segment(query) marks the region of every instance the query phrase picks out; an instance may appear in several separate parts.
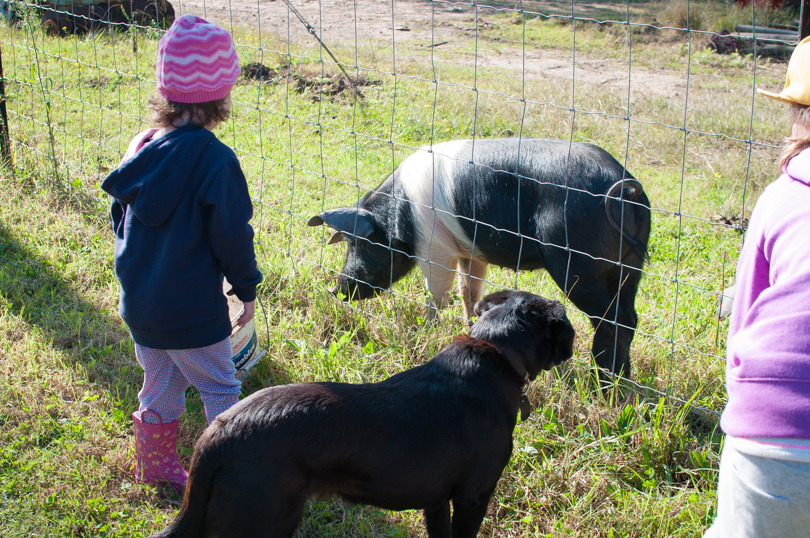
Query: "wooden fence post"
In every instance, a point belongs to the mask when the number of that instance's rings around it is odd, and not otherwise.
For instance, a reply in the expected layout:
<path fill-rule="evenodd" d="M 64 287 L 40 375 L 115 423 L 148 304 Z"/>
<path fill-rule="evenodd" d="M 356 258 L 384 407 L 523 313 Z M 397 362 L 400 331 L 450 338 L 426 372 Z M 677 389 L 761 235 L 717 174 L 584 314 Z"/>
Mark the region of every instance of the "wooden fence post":
<path fill-rule="evenodd" d="M 801 5 L 800 14 L 799 42 L 810 34 L 810 0 L 803 0 Z"/>

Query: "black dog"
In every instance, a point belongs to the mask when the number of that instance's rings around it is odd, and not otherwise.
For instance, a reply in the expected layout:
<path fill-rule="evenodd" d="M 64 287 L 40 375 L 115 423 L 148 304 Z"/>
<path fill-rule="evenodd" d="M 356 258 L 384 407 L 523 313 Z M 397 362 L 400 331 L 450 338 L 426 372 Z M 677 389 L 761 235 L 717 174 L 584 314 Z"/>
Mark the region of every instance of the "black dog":
<path fill-rule="evenodd" d="M 512 436 L 525 383 L 572 356 L 575 333 L 561 304 L 526 292 L 498 292 L 485 297 L 474 306 L 478 318 L 468 336 L 458 336 L 429 362 L 374 384 L 312 383 L 273 387 L 258 391 L 218 417 L 201 436 L 195 448 L 183 505 L 175 520 L 155 537 L 291 537 L 300 521 L 305 503 L 310 497 L 337 494 L 351 502 L 370 504 L 392 510 L 423 509 L 429 537 L 475 537 L 487 510 L 489 500 L 512 452 Z M 451 524 L 450 500 L 454 509 Z"/>

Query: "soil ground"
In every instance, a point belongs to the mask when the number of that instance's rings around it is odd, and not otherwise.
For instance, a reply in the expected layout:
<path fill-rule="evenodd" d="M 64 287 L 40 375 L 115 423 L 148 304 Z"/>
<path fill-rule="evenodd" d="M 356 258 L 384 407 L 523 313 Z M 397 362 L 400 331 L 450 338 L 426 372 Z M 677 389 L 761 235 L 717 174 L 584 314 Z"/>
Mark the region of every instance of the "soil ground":
<path fill-rule="evenodd" d="M 486 6 L 463 3 L 419 0 L 293 0 L 289 3 L 315 31 L 327 45 L 354 41 L 402 44 L 451 48 L 467 44 L 475 38 L 475 20 L 477 15 L 480 24 L 486 24 L 486 17 L 501 12 L 512 12 L 522 5 L 520 1 L 488 0 Z M 224 26 L 243 26 L 259 30 L 264 35 L 269 34 L 292 40 L 312 40 L 305 26 L 284 0 L 173 0 L 177 16 L 188 13 L 197 14 Z M 548 51 L 526 51 L 526 64 L 520 56 L 505 48 L 502 54 L 487 53 L 479 56 L 478 65 L 484 67 L 499 67 L 525 71 L 526 78 L 549 77 L 572 79 L 572 56 Z M 587 58 L 579 54 L 577 60 L 576 80 L 580 83 L 599 84 L 618 89 L 627 88 L 628 74 L 626 66 L 612 65 L 604 60 Z M 632 91 L 649 94 L 676 95 L 686 89 L 686 77 L 634 68 L 632 72 Z M 603 20 L 606 15 L 612 20 L 626 20 L 625 6 L 592 3 L 576 7 L 575 16 Z M 522 6 L 527 13 L 571 15 L 571 2 L 523 1 Z M 639 7 L 631 8 L 630 16 L 640 15 Z"/>

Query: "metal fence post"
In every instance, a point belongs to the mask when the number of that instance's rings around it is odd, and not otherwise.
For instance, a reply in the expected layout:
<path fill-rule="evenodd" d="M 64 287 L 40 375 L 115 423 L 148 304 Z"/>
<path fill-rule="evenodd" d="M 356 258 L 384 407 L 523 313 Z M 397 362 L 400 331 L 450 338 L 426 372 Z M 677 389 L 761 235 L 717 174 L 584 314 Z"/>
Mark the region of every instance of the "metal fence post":
<path fill-rule="evenodd" d="M 810 34 L 810 0 L 803 0 L 801 5 L 800 14 L 799 42 Z"/>
<path fill-rule="evenodd" d="M 4 83 L 4 78 L 2 64 L 2 48 L 0 45 L 0 123 L 3 125 L 0 125 L 0 158 L 5 165 L 11 165 L 10 136 L 6 105 L 6 99 Z"/>

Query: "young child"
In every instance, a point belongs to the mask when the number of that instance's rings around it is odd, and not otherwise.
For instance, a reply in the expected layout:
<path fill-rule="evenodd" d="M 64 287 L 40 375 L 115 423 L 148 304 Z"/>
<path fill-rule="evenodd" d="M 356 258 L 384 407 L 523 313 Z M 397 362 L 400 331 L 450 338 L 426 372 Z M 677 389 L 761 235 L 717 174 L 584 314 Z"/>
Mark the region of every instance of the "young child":
<path fill-rule="evenodd" d="M 156 72 L 158 93 L 149 100 L 154 127 L 137 135 L 131 142 L 120 166 L 105 179 L 101 187 L 113 197 L 111 213 L 115 235 L 115 273 L 121 285 L 120 312 L 135 342 L 135 355 L 145 374 L 138 411 L 133 414 L 136 449 L 135 481 L 150 484 L 167 483 L 182 491 L 188 476 L 177 460 L 176 447 L 178 420 L 185 407 L 185 390 L 193 384 L 201 394 L 208 423 L 239 400 L 240 387 L 231 358 L 229 311 L 223 291 L 223 274 L 246 309 L 238 323 L 245 324 L 253 317 L 257 286 L 262 278 L 255 260 L 252 227 L 248 224 L 253 211 L 246 181 L 235 153 L 216 138 L 212 130 L 229 116 L 231 90 L 240 72 L 237 55 L 228 32 L 198 17 L 187 14 L 177 19 L 159 43 Z"/>
<path fill-rule="evenodd" d="M 810 38 L 806 38 L 796 48 L 789 62 L 786 88 L 779 95 L 759 90 L 765 96 L 790 104 L 790 135 L 780 161 L 782 175 L 767 187 L 756 203 L 738 262 L 736 277 L 737 285 L 729 328 L 726 365 L 728 400 L 720 422 L 726 436 L 720 464 L 717 519 L 704 538 L 729 538 L 810 537 L 810 240 L 807 235 L 810 228 Z"/>

